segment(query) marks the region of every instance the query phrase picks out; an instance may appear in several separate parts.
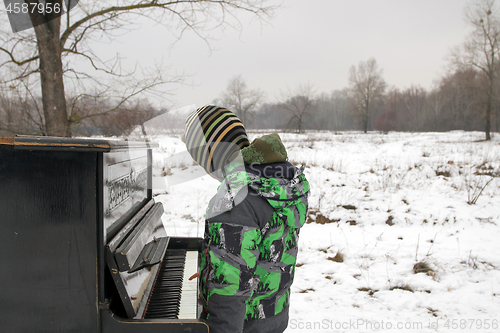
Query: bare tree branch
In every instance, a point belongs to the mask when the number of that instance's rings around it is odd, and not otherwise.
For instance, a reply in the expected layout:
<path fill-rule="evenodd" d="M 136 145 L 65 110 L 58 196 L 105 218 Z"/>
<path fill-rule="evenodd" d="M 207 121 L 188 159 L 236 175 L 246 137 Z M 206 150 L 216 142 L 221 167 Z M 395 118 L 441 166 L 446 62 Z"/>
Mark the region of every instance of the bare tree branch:
<path fill-rule="evenodd" d="M 145 17 L 179 33 L 178 39 L 187 31 L 192 31 L 210 45 L 208 31 L 218 28 L 238 28 L 242 26 L 236 13 L 247 12 L 262 20 L 269 18 L 278 6 L 266 4 L 271 0 L 116 0 L 97 0 L 90 2 L 81 1 L 78 8 L 62 17 L 39 13 L 29 13 L 35 31 L 25 31 L 13 37 L 8 37 L 0 31 L 0 68 L 5 70 L 4 82 L 11 82 L 25 79 L 34 74 L 40 74 L 40 81 L 42 88 L 44 118 L 48 134 L 55 135 L 70 135 L 70 125 L 93 116 L 89 114 L 83 115 L 77 111 L 80 99 L 73 100 L 66 104 L 65 87 L 71 87 L 73 96 L 80 96 L 78 89 L 87 89 L 91 87 L 108 93 L 115 104 L 101 112 L 92 112 L 98 116 L 111 113 L 147 93 L 154 96 L 154 90 L 161 85 L 180 82 L 179 76 L 165 76 L 163 72 L 158 72 L 146 80 L 127 80 L 137 76 L 135 69 L 131 72 L 123 71 L 119 56 L 108 60 L 101 58 L 90 43 L 107 38 L 111 41 L 119 34 L 138 24 L 133 20 L 139 17 Z M 112 85 L 91 72 L 93 71 L 117 78 L 129 84 L 128 88 L 123 87 L 122 94 L 116 94 L 116 90 L 108 88 Z M 85 73 L 74 65 L 70 59 L 81 58 L 90 64 L 92 70 Z M 46 3 L 62 4 L 62 0 L 46 0 Z M 26 0 L 27 3 L 38 3 L 38 0 Z"/>
<path fill-rule="evenodd" d="M 358 66 L 359 67 L 351 66 L 349 74 L 349 87 L 351 106 L 352 109 L 361 120 L 365 133 L 368 131 L 375 102 L 383 96 L 386 86 L 385 80 L 382 77 L 382 70 L 378 68 L 378 65 L 374 57 L 365 62 L 361 61 Z"/>
<path fill-rule="evenodd" d="M 264 93 L 258 89 L 249 89 L 245 81 L 242 78 L 240 74 L 230 79 L 227 86 L 226 91 L 222 93 L 222 100 L 223 106 L 232 110 L 240 119 L 245 126 L 248 126 L 251 121 L 252 116 L 261 102 L 263 101 Z"/>
<path fill-rule="evenodd" d="M 310 117 L 315 110 L 315 90 L 313 85 L 309 84 L 300 84 L 294 89 L 289 88 L 285 91 L 280 93 L 281 94 L 280 101 L 282 106 L 291 116 L 287 126 L 291 126 L 295 121 L 298 133 L 301 133 L 304 128 L 304 126 L 307 122 L 305 118 Z"/>
<path fill-rule="evenodd" d="M 485 129 L 486 140 L 491 140 L 491 116 L 496 88 L 496 78 L 497 74 L 500 69 L 500 14 L 494 0 L 475 0 L 466 8 L 465 15 L 468 23 L 472 30 L 466 41 L 461 48 L 457 47 L 452 50 L 453 62 L 458 67 L 462 67 L 471 66 L 481 70 L 488 79 L 488 85 L 482 90 L 486 96 L 486 99 L 484 107 Z"/>

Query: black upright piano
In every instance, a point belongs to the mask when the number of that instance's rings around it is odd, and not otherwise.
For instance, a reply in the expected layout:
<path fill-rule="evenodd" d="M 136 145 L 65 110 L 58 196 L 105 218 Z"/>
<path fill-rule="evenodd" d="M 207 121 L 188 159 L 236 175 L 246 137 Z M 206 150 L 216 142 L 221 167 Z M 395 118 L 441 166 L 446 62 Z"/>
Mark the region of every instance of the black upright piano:
<path fill-rule="evenodd" d="M 22 136 L 0 137 L 0 325 L 2 332 L 101 332 L 105 333 L 170 332 L 208 332 L 208 326 L 199 316 L 197 281 L 188 279 L 197 269 L 202 239 L 197 238 L 169 237 L 162 222 L 163 206 L 152 198 L 152 143 L 93 139 L 80 139 Z"/>

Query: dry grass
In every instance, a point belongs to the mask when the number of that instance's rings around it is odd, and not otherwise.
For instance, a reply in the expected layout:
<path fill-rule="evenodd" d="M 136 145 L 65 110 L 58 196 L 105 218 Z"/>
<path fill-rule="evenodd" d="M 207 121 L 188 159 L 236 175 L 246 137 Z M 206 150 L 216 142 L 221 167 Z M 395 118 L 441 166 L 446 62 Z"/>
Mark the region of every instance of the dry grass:
<path fill-rule="evenodd" d="M 327 260 L 333 261 L 339 263 L 345 262 L 344 261 L 344 256 L 342 252 L 340 251 L 338 251 L 334 257 L 328 257 Z"/>
<path fill-rule="evenodd" d="M 369 296 L 373 296 L 375 293 L 379 291 L 379 290 L 366 287 L 362 287 L 357 289 L 359 290 L 357 291 L 366 292 L 367 292 Z"/>
<path fill-rule="evenodd" d="M 330 219 L 325 216 L 318 211 L 319 210 L 310 209 L 307 218 L 306 223 L 315 223 L 324 225 L 325 224 L 333 223 L 337 223 L 341 220 L 339 219 Z"/>
<path fill-rule="evenodd" d="M 396 285 L 388 289 L 392 291 L 397 289 L 412 292 L 413 294 L 414 290 L 409 284 L 405 283 L 401 283 Z"/>

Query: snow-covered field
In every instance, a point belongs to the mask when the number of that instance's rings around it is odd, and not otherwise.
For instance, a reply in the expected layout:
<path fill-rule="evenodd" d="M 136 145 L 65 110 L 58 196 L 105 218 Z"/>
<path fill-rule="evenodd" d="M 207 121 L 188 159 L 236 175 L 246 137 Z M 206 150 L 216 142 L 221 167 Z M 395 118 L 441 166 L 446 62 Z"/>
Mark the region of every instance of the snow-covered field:
<path fill-rule="evenodd" d="M 309 220 L 301 232 L 295 281 L 292 289 L 290 321 L 286 333 L 303 332 L 500 332 L 500 136 L 496 135 L 491 142 L 483 142 L 484 133 L 459 132 L 447 133 L 391 133 L 387 134 L 347 132 L 310 132 L 303 134 L 280 133 L 292 163 L 307 164 L 306 174 L 311 185 Z M 215 194 L 218 182 L 205 175 L 183 183 L 185 179 L 195 178 L 195 169 L 189 158 L 183 158 L 184 145 L 177 135 L 152 137 L 161 145 L 155 152 L 155 199 L 163 203 L 166 211 L 162 219 L 171 236 L 203 236 L 204 212 L 210 198 Z M 250 133 L 251 140 L 262 133 Z M 168 179 L 170 186 L 158 185 Z"/>

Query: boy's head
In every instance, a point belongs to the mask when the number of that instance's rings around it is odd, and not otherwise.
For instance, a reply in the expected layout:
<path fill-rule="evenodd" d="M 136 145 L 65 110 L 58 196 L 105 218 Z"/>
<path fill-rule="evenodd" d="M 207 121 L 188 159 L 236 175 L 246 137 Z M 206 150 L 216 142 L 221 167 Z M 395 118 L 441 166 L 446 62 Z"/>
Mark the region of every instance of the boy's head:
<path fill-rule="evenodd" d="M 232 112 L 224 108 L 211 105 L 206 105 L 192 113 L 186 118 L 185 131 L 182 138 L 186 145 L 186 147 L 193 159 L 211 175 L 220 180 L 224 178 L 223 169 L 234 157 L 234 153 L 250 145 L 245 129 L 239 118 Z"/>

